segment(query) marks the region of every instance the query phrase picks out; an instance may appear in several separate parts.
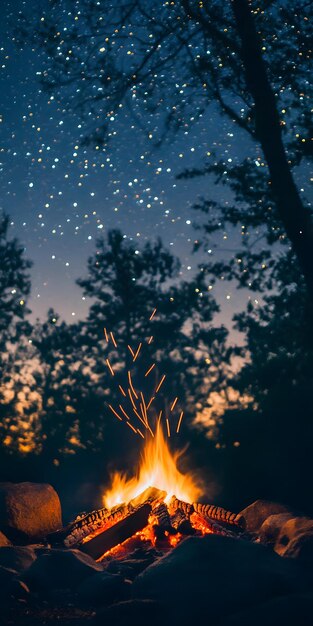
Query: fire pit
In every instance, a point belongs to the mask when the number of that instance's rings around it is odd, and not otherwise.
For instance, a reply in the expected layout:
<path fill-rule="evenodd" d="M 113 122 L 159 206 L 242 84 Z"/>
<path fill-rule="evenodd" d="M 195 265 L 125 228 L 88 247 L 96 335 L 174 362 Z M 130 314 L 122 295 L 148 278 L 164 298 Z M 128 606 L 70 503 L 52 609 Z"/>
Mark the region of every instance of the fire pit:
<path fill-rule="evenodd" d="M 69 548 L 76 548 L 98 560 L 124 555 L 140 547 L 147 550 L 153 547 L 165 553 L 173 548 L 187 536 L 211 533 L 233 537 L 246 537 L 245 528 L 245 521 L 242 515 L 230 512 L 219 506 L 199 503 L 196 499 L 201 496 L 201 488 L 194 476 L 182 474 L 176 465 L 181 452 L 172 455 L 160 424 L 158 424 L 154 433 L 145 443 L 137 477 L 127 480 L 123 474 L 115 473 L 112 477 L 112 485 L 103 495 L 104 507 L 79 516 L 64 528 L 48 537 L 52 544 L 60 544 Z"/>

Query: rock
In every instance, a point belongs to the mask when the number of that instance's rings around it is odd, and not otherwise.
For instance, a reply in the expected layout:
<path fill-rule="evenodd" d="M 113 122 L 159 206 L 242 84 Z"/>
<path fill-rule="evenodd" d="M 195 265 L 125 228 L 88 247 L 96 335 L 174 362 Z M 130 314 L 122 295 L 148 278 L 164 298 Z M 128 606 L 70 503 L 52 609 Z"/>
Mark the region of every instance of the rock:
<path fill-rule="evenodd" d="M 115 626 L 160 626 L 161 624 L 166 625 L 171 623 L 160 605 L 152 600 L 141 600 L 135 599 L 115 604 L 101 611 L 97 612 L 96 616 L 92 623 L 93 626 L 106 626 L 107 624 L 111 624 Z M 173 626 L 179 623 L 175 621 L 172 622 Z"/>
<path fill-rule="evenodd" d="M 280 513 L 282 514 L 271 515 L 265 519 L 260 529 L 259 534 L 261 541 L 269 545 L 274 545 L 286 521 L 287 521 L 293 517 L 291 513 Z"/>
<path fill-rule="evenodd" d="M 102 605 L 108 605 L 118 601 L 123 600 L 129 595 L 129 590 L 130 584 L 126 582 L 123 577 L 115 574 L 111 574 L 106 571 L 102 571 L 90 576 L 80 584 L 77 590 L 80 599 L 87 603 Z"/>
<path fill-rule="evenodd" d="M 289 543 L 283 555 L 285 557 L 296 558 L 302 561 L 303 563 L 312 564 L 313 560 L 313 533 L 304 533 L 293 540 Z"/>
<path fill-rule="evenodd" d="M 0 547 L 0 564 L 1 566 L 13 569 L 20 573 L 21 572 L 29 568 L 36 559 L 35 551 L 31 548 L 27 547 L 11 546 L 6 547 Z"/>
<path fill-rule="evenodd" d="M 88 577 L 103 571 L 103 566 L 96 562 L 90 557 L 77 550 L 51 550 L 49 554 L 40 555 L 24 575 L 23 579 L 31 590 L 46 591 L 48 592 L 57 589 L 74 589 L 84 581 Z"/>
<path fill-rule="evenodd" d="M 10 540 L 24 543 L 39 540 L 62 526 L 61 511 L 61 507 L 59 497 L 51 485 L 45 484 L 25 482 L 26 483 L 0 483 L 0 528 Z"/>
<path fill-rule="evenodd" d="M 6 592 L 9 597 L 15 600 L 23 601 L 27 600 L 30 592 L 29 589 L 25 583 L 21 580 L 17 578 L 14 578 L 10 583 L 7 588 Z"/>
<path fill-rule="evenodd" d="M 119 574 L 129 579 L 133 579 L 139 574 L 147 568 L 155 560 L 153 557 L 149 559 L 136 559 L 112 560 L 106 568 L 108 572 Z"/>
<path fill-rule="evenodd" d="M 0 591 L 8 585 L 17 574 L 15 570 L 1 566 L 0 567 Z"/>
<path fill-rule="evenodd" d="M 264 626 L 266 623 L 266 626 L 308 626 L 310 621 L 310 617 L 313 613 L 313 594 L 296 594 L 275 598 L 265 603 L 255 605 L 247 610 L 230 616 L 223 621 L 223 626 Z"/>
<path fill-rule="evenodd" d="M 281 529 L 274 547 L 275 551 L 282 556 L 288 557 L 299 558 L 302 560 L 313 561 L 313 520 L 306 517 L 293 517 L 285 522 Z"/>
<path fill-rule="evenodd" d="M 0 531 L 0 547 L 10 546 L 12 545 L 11 543 L 4 534 Z"/>
<path fill-rule="evenodd" d="M 307 517 L 293 517 L 287 520 L 282 526 L 276 542 L 274 548 L 276 553 L 282 556 L 287 556 L 287 552 L 290 547 L 290 544 L 295 542 L 297 540 L 303 540 L 305 536 L 310 537 L 313 533 L 313 520 Z"/>
<path fill-rule="evenodd" d="M 241 511 L 240 514 L 245 518 L 248 531 L 254 533 L 259 531 L 263 523 L 269 516 L 288 513 L 291 513 L 290 509 L 284 505 L 274 502 L 263 500 L 257 500 Z"/>
<path fill-rule="evenodd" d="M 17 575 L 17 572 L 12 569 L 0 566 L 0 602 L 5 601 L 8 597 L 8 590 L 10 586 L 10 585 L 14 584 L 14 581 Z M 3 606 L 0 606 L 0 612 L 2 607 Z M 0 613 L 0 618 L 1 616 L 1 611 Z"/>
<path fill-rule="evenodd" d="M 178 547 L 145 570 L 132 584 L 132 597 L 137 598 L 148 598 L 154 600 L 164 608 L 169 624 L 174 623 L 184 626 L 191 623 L 204 622 L 214 624 L 214 620 L 221 620 L 227 615 L 280 595 L 307 591 L 309 587 L 300 564 L 292 560 L 282 559 L 271 550 L 261 545 L 211 534 L 201 537 L 189 538 L 182 542 Z"/>

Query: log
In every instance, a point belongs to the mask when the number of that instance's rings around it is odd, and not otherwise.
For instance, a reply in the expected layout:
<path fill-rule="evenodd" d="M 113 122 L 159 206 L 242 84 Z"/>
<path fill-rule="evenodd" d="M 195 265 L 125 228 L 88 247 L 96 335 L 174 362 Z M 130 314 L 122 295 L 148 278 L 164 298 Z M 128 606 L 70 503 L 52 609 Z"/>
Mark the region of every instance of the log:
<path fill-rule="evenodd" d="M 99 559 L 103 554 L 132 536 L 137 532 L 141 530 L 147 525 L 149 516 L 153 507 L 147 503 L 140 506 L 126 517 L 93 538 L 79 546 L 79 550 L 95 559 Z"/>
<path fill-rule="evenodd" d="M 188 518 L 194 511 L 194 507 L 193 504 L 187 503 L 173 496 L 170 501 L 169 506 L 169 511 L 171 515 L 175 513 L 178 509 L 182 510 Z"/>
<path fill-rule="evenodd" d="M 173 532 L 173 530 L 168 510 L 166 504 L 163 502 L 153 509 L 153 517 L 155 521 L 153 525 L 157 525 L 163 532 L 167 531 L 171 533 Z"/>
<path fill-rule="evenodd" d="M 194 528 L 199 529 L 203 532 L 206 530 L 211 533 L 227 537 L 236 538 L 240 537 L 236 533 L 209 518 L 204 515 L 197 513 L 193 513 L 191 517 L 191 522 Z"/>
<path fill-rule="evenodd" d="M 190 521 L 190 517 L 185 514 L 182 510 L 178 508 L 175 512 L 170 518 L 172 527 L 179 533 L 186 535 L 191 535 L 195 533 L 195 531 Z"/>
<path fill-rule="evenodd" d="M 194 511 L 206 517 L 229 525 L 233 525 L 238 527 L 244 530 L 246 526 L 245 519 L 241 514 L 237 514 L 220 507 L 214 505 L 197 503 L 193 503 Z"/>
<path fill-rule="evenodd" d="M 154 487 L 149 487 L 137 496 L 130 501 L 128 505 L 129 507 L 136 508 L 140 505 L 146 503 L 150 504 L 154 506 L 163 501 L 167 495 L 166 492 Z"/>

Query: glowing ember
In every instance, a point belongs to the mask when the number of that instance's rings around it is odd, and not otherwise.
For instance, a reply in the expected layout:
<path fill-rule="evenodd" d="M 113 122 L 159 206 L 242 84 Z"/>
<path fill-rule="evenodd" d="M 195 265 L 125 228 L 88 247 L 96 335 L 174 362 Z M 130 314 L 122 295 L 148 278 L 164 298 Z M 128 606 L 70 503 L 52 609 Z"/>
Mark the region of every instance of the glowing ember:
<path fill-rule="evenodd" d="M 113 473 L 111 487 L 103 496 L 104 505 L 109 509 L 118 504 L 128 502 L 142 493 L 149 487 L 154 487 L 167 492 L 166 503 L 174 495 L 179 499 L 189 503 L 195 502 L 202 492 L 201 488 L 195 479 L 190 473 L 187 475 L 182 474 L 177 467 L 177 461 L 184 451 L 179 451 L 173 454 L 170 450 L 163 433 L 162 427 L 158 424 L 155 432 L 155 436 L 147 439 L 143 449 L 140 465 L 137 476 L 128 480 L 125 475 L 117 472 Z"/>

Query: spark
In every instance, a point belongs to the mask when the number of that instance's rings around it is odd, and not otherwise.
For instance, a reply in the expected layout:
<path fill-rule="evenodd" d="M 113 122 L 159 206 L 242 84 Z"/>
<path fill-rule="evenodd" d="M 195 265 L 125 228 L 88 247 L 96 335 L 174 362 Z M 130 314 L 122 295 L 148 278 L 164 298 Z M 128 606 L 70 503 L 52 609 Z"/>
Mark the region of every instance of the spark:
<path fill-rule="evenodd" d="M 142 346 L 142 343 L 140 343 L 135 354 L 133 358 L 133 362 L 135 362 L 138 356 Z"/>
<path fill-rule="evenodd" d="M 163 410 L 160 410 L 158 417 L 158 423 L 160 423 L 162 416 Z"/>
<path fill-rule="evenodd" d="M 133 386 L 131 375 L 131 373 L 132 372 L 128 371 L 128 375 L 129 385 L 132 392 L 136 399 L 138 400 L 138 396 Z"/>
<path fill-rule="evenodd" d="M 148 423 L 147 409 L 144 397 L 142 392 L 140 392 L 141 397 L 142 401 L 142 404 L 139 405 L 142 406 L 144 411 L 144 416 L 146 420 L 147 425 Z"/>
<path fill-rule="evenodd" d="M 108 344 L 109 340 L 108 333 L 107 334 L 107 329 L 105 328 L 103 329 L 105 337 L 105 338 Z"/>
<path fill-rule="evenodd" d="M 145 427 L 146 429 L 147 427 L 145 421 L 144 421 L 136 409 L 134 409 L 134 412 L 137 417 L 140 421 Z"/>
<path fill-rule="evenodd" d="M 147 408 L 148 411 L 152 403 L 155 398 L 155 396 L 152 396 L 148 403 L 146 408 Z"/>
<path fill-rule="evenodd" d="M 155 363 L 153 363 L 147 371 L 146 370 L 145 376 L 146 378 L 155 366 Z"/>
<path fill-rule="evenodd" d="M 171 434 L 170 430 L 170 426 L 168 418 L 166 418 L 167 433 L 169 438 L 170 438 Z"/>
<path fill-rule="evenodd" d="M 133 399 L 131 392 L 131 389 L 128 389 L 128 393 L 132 404 L 134 410 L 136 410 L 136 406 Z"/>
<path fill-rule="evenodd" d="M 128 421 L 129 419 L 130 421 L 130 417 L 129 416 L 124 409 L 120 403 L 119 406 L 119 407 L 122 412 Z"/>
<path fill-rule="evenodd" d="M 119 414 L 118 414 L 112 406 L 113 405 L 108 404 L 108 406 L 115 416 L 121 421 L 123 421 Z"/>
<path fill-rule="evenodd" d="M 133 358 L 134 356 L 134 352 L 129 344 L 128 346 L 127 344 L 127 347 L 129 350 L 132 356 Z"/>
<path fill-rule="evenodd" d="M 119 384 L 118 386 L 121 392 L 124 397 L 127 397 L 126 393 L 121 385 Z"/>
<path fill-rule="evenodd" d="M 110 335 L 112 339 L 113 345 L 114 343 L 115 348 L 117 348 L 117 345 L 113 332 L 110 332 Z"/>
<path fill-rule="evenodd" d="M 107 365 L 107 366 L 109 369 L 112 376 L 114 376 L 115 375 L 111 365 L 109 359 L 105 359 L 107 360 L 105 361 Z"/>
<path fill-rule="evenodd" d="M 155 391 L 155 393 L 159 393 L 158 392 L 166 377 L 166 375 L 163 375 Z"/>
<path fill-rule="evenodd" d="M 150 322 L 154 317 L 156 313 L 157 309 L 155 308 L 152 313 L 149 319 Z"/>
<path fill-rule="evenodd" d="M 142 438 L 145 439 L 144 435 L 141 430 L 137 428 L 137 431 Z"/>
<path fill-rule="evenodd" d="M 153 340 L 153 336 L 150 336 L 148 340 L 148 344 L 150 345 L 151 344 Z"/>
<path fill-rule="evenodd" d="M 178 397 L 176 397 L 173 402 L 171 406 L 171 412 L 173 411 L 178 400 Z"/>
<path fill-rule="evenodd" d="M 137 430 L 132 426 L 132 424 L 128 421 L 125 423 L 132 429 L 135 434 L 137 434 Z"/>
<path fill-rule="evenodd" d="M 177 426 L 176 433 L 179 433 L 180 428 L 182 420 L 184 413 L 185 412 L 181 411 L 178 422 Z"/>

